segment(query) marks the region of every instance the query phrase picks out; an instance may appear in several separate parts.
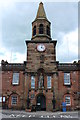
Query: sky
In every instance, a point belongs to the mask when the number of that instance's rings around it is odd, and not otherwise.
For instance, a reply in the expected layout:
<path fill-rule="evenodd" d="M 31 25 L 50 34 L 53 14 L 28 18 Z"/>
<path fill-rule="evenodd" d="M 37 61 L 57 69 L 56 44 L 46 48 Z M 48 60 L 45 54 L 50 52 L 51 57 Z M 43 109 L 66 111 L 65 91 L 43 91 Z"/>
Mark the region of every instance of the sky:
<path fill-rule="evenodd" d="M 36 2 L 32 1 L 22 0 L 24 1 L 16 0 L 1 0 L 0 7 L 0 62 L 2 59 L 6 61 L 6 60 L 10 63 L 23 63 L 23 61 L 26 61 L 27 51 L 26 43 L 25 42 L 26 40 L 30 40 L 32 36 L 32 24 L 31 24 L 34 20 L 36 16 L 39 4 L 42 1 L 38 0 Z M 69 1 L 65 2 L 64 0 L 55 2 L 56 1 L 47 1 L 49 0 L 44 1 L 42 0 L 46 14 L 46 15 L 48 19 L 51 23 L 51 36 L 53 40 L 55 39 L 57 40 L 56 53 L 56 60 L 60 62 L 70 62 L 77 61 L 78 59 L 78 2 L 75 0 L 68 2 Z"/>

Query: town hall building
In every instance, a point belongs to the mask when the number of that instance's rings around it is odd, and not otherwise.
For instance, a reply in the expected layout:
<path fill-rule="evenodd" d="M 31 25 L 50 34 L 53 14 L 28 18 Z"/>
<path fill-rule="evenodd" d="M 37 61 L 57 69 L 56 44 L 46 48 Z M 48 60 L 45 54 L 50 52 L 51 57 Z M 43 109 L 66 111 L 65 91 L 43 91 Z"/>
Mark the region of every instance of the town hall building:
<path fill-rule="evenodd" d="M 26 61 L 23 62 L 25 63 L 9 63 L 6 61 L 2 60 L 1 64 L 2 70 L 2 94 L 0 94 L 0 103 L 2 103 L 2 107 L 4 108 L 13 109 L 26 109 L 26 111 L 31 110 L 41 110 L 45 111 L 62 110 L 62 103 L 65 102 L 67 110 L 72 110 L 79 109 L 80 91 L 79 87 L 80 81 L 79 83 L 80 73 L 80 61 L 71 63 L 59 63 L 59 61 L 56 61 L 56 50 L 57 40 L 52 40 L 51 35 L 51 27 L 50 29 L 51 24 L 49 20 L 47 18 L 42 1 L 39 5 L 39 6 L 35 20 L 32 23 L 32 36 L 31 40 L 26 40 L 27 52 L 27 57 Z"/>

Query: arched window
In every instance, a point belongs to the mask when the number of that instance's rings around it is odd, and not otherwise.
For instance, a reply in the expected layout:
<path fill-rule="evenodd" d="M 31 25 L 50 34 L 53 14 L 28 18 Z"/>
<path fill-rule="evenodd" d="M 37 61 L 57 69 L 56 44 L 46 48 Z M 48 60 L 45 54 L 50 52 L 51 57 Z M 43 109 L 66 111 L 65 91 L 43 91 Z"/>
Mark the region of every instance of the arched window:
<path fill-rule="evenodd" d="M 33 36 L 36 35 L 36 26 L 34 26 L 33 31 Z"/>
<path fill-rule="evenodd" d="M 44 29 L 43 28 L 43 24 L 40 24 L 39 27 L 39 34 L 43 34 Z"/>
<path fill-rule="evenodd" d="M 51 76 L 47 76 L 47 88 L 51 88 Z"/>
<path fill-rule="evenodd" d="M 18 101 L 18 95 L 16 94 L 12 94 L 11 97 L 11 105 L 17 105 Z"/>
<path fill-rule="evenodd" d="M 50 28 L 47 24 L 46 31 L 47 35 L 51 36 L 50 35 Z"/>
<path fill-rule="evenodd" d="M 35 77 L 33 76 L 31 76 L 31 88 L 35 88 Z"/>
<path fill-rule="evenodd" d="M 71 106 L 71 98 L 70 94 L 68 94 L 64 96 L 64 101 L 66 104 L 66 106 Z"/>

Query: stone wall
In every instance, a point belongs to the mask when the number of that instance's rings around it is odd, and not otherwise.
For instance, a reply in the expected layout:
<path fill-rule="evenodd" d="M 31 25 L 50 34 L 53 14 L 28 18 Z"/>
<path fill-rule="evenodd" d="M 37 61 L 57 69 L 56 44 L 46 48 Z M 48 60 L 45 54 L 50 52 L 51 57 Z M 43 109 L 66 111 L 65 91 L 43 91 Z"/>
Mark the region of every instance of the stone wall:
<path fill-rule="evenodd" d="M 37 49 L 37 47 L 40 43 L 35 44 L 37 43 L 28 43 L 27 48 L 28 51 L 27 56 L 28 54 L 27 59 L 27 67 L 26 65 L 27 69 L 27 72 L 37 72 L 38 69 L 42 68 L 47 72 L 55 72 L 56 70 L 56 63 L 55 60 L 56 62 L 55 48 L 54 44 L 52 43 L 44 43 L 44 44 L 46 48 L 44 52 L 39 52 Z"/>
<path fill-rule="evenodd" d="M 2 71 L 2 96 L 5 96 L 6 98 L 6 105 L 10 108 L 15 107 L 15 106 L 12 106 L 11 101 L 11 95 L 15 95 L 14 94 L 18 96 L 18 102 L 16 106 L 16 108 L 17 109 L 23 106 L 25 105 L 23 105 L 24 101 L 23 103 L 24 99 L 24 79 L 25 81 L 23 71 L 18 71 L 19 73 L 19 84 L 17 85 L 12 85 L 13 76 L 13 72 L 15 71 Z"/>

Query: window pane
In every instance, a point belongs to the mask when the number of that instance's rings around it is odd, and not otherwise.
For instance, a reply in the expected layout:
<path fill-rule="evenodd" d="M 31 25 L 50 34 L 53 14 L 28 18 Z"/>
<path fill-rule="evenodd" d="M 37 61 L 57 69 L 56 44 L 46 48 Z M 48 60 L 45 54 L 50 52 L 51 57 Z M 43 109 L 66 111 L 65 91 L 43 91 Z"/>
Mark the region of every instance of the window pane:
<path fill-rule="evenodd" d="M 18 104 L 17 103 L 17 96 L 12 96 L 12 105 Z"/>
<path fill-rule="evenodd" d="M 0 102 L 2 102 L 2 97 L 0 95 Z"/>
<path fill-rule="evenodd" d="M 47 76 L 47 88 L 51 88 L 51 76 Z"/>
<path fill-rule="evenodd" d="M 3 102 L 5 102 L 5 97 L 3 97 Z"/>
<path fill-rule="evenodd" d="M 70 73 L 64 73 L 64 84 L 66 85 L 70 85 Z"/>
<path fill-rule="evenodd" d="M 35 88 L 35 77 L 33 76 L 31 76 L 31 88 Z"/>
<path fill-rule="evenodd" d="M 70 96 L 66 96 L 65 99 L 66 105 L 70 105 L 71 104 L 70 100 Z"/>
<path fill-rule="evenodd" d="M 19 84 L 19 73 L 13 73 L 13 79 L 12 84 Z"/>

